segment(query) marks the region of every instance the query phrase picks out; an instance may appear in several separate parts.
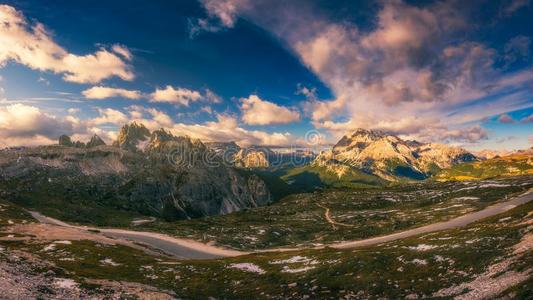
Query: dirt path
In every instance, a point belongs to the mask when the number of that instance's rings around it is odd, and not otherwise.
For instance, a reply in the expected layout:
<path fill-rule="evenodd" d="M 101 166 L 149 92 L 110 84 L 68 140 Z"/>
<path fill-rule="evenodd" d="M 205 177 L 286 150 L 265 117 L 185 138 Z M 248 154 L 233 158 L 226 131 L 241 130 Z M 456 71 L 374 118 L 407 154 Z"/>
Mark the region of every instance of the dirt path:
<path fill-rule="evenodd" d="M 231 257 L 249 254 L 254 252 L 244 252 L 216 247 L 191 240 L 172 237 L 164 234 L 116 229 L 99 228 L 80 226 L 75 226 L 47 217 L 36 212 L 31 212 L 32 216 L 41 222 L 44 223 L 87 231 L 98 232 L 107 237 L 144 244 L 181 259 L 208 259 L 226 257 Z M 470 213 L 450 220 L 395 233 L 387 235 L 362 240 L 342 242 L 328 245 L 327 247 L 337 248 L 341 249 L 346 248 L 354 248 L 374 245 L 418 235 L 432 232 L 461 227 L 485 218 L 505 212 L 517 206 L 533 200 L 533 189 L 530 189 L 528 192 L 504 202 L 498 203 L 488 207 L 480 211 Z M 290 251 L 308 249 L 310 248 L 276 248 L 254 251 L 258 253 Z M 327 207 L 320 206 L 326 210 L 325 217 L 333 225 L 338 225 L 343 223 L 338 223 L 332 220 Z M 326 246 L 320 246 L 312 249 L 320 249 Z"/>
<path fill-rule="evenodd" d="M 531 189 L 523 194 L 504 202 L 498 203 L 476 212 L 469 213 L 459 217 L 446 221 L 428 225 L 383 236 L 376 237 L 363 240 L 342 242 L 328 246 L 335 248 L 353 248 L 374 245 L 414 236 L 427 233 L 462 227 L 488 217 L 503 213 L 515 207 L 533 200 L 533 189 Z"/>
<path fill-rule="evenodd" d="M 331 218 L 330 210 L 331 209 L 319 203 L 317 203 L 315 204 L 321 208 L 325 209 L 325 214 L 324 214 L 326 221 L 332 225 L 333 230 L 337 230 L 336 224 L 338 226 L 349 227 L 353 227 L 355 226 L 351 224 L 347 224 L 339 222 L 336 221 Z"/>
<path fill-rule="evenodd" d="M 154 249 L 158 249 L 165 253 L 180 259 L 211 259 L 223 257 L 230 257 L 248 254 L 248 252 L 244 252 L 216 247 L 188 239 L 176 238 L 166 235 L 157 233 L 108 228 L 100 228 L 84 226 L 76 226 L 43 215 L 34 211 L 30 211 L 31 215 L 41 223 L 56 225 L 56 226 L 79 230 L 85 232 L 99 233 L 99 235 L 121 241 L 130 241 L 144 245 Z"/>

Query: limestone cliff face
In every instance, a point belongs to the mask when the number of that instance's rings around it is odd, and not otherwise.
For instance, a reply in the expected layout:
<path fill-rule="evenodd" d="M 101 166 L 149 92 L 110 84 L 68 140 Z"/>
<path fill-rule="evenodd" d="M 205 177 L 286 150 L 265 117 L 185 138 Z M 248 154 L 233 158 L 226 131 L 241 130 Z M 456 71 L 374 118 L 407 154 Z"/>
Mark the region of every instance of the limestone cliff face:
<path fill-rule="evenodd" d="M 91 201 L 114 207 L 172 219 L 188 218 L 229 213 L 243 209 L 265 205 L 271 202 L 271 195 L 264 182 L 256 175 L 244 175 L 232 167 L 222 163 L 217 155 L 200 141 L 186 136 L 176 136 L 163 129 L 150 132 L 142 124 L 132 123 L 123 127 L 114 146 L 107 146 L 99 142 L 96 137 L 90 141 L 91 146 L 82 148 L 59 146 L 44 146 L 0 151 L 0 177 L 6 184 L 18 182 L 17 189 L 26 190 L 30 189 L 47 191 L 51 196 L 68 194 L 70 198 L 77 199 L 83 193 L 91 190 Z M 70 141 L 69 137 L 63 137 L 61 141 Z M 140 142 L 144 142 L 143 148 L 139 147 Z"/>
<path fill-rule="evenodd" d="M 240 167 L 249 168 L 265 168 L 269 167 L 268 155 L 265 150 L 247 149 L 241 149 L 234 157 L 235 165 Z"/>
<path fill-rule="evenodd" d="M 146 142 L 150 136 L 150 131 L 142 124 L 136 122 L 132 122 L 132 123 L 124 125 L 120 130 L 117 139 L 112 145 L 120 148 L 131 151 L 143 150 Z"/>
<path fill-rule="evenodd" d="M 313 165 L 321 166 L 340 177 L 347 173 L 348 168 L 353 168 L 377 175 L 389 181 L 396 181 L 402 178 L 413 179 L 422 179 L 441 169 L 460 163 L 476 160 L 475 156 L 463 149 L 441 144 L 425 144 L 414 141 L 405 141 L 394 135 L 389 135 L 379 131 L 358 129 L 344 136 L 332 149 L 323 152 L 314 160 Z"/>

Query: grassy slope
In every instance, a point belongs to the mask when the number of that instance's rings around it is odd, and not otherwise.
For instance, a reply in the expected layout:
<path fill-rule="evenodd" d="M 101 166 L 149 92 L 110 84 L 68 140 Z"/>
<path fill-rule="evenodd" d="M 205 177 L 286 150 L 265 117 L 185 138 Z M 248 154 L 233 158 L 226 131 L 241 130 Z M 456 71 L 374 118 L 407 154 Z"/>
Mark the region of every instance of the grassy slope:
<path fill-rule="evenodd" d="M 483 161 L 460 164 L 448 169 L 443 170 L 436 175 L 435 179 L 440 181 L 453 180 L 475 180 L 500 177 L 501 176 L 512 176 L 533 174 L 533 157 L 530 155 L 521 154 L 517 155 L 513 155 L 495 158 Z"/>
<path fill-rule="evenodd" d="M 328 243 L 336 241 L 361 239 L 445 220 L 461 215 L 469 211 L 481 209 L 514 193 L 521 193 L 533 186 L 533 177 L 518 177 L 498 181 L 498 187 L 483 187 L 486 182 L 468 183 L 459 182 L 439 183 L 425 183 L 409 185 L 401 185 L 384 189 L 326 190 L 312 193 L 292 195 L 270 206 L 219 216 L 173 222 L 156 222 L 139 226 L 132 229 L 162 232 L 176 236 L 192 238 L 206 242 L 214 241 L 218 244 L 239 249 L 257 249 L 318 243 Z M 331 226 L 324 217 L 325 210 L 317 204 L 330 209 L 333 220 L 353 226 Z"/>
<path fill-rule="evenodd" d="M 281 178 L 292 186 L 298 187 L 300 190 L 309 191 L 316 189 L 316 187 L 351 188 L 364 188 L 384 186 L 387 182 L 377 176 L 353 169 L 350 170 L 340 178 L 335 174 L 329 171 L 324 167 L 305 165 L 307 166 L 298 167 L 290 170 L 283 176 Z"/>
<path fill-rule="evenodd" d="M 174 291 L 179 298 L 192 299 L 212 297 L 228 299 L 306 298 L 339 298 L 357 295 L 361 298 L 404 298 L 408 296 L 429 297 L 439 290 L 459 283 L 472 281 L 486 270 L 488 266 L 508 257 L 513 247 L 529 232 L 527 223 L 532 221 L 533 202 L 502 214 L 463 228 L 434 233 L 368 248 L 340 250 L 334 249 L 313 250 L 279 253 L 266 253 L 226 259 L 198 261 L 177 261 L 151 257 L 139 251 L 121 246 L 106 246 L 86 241 L 74 241 L 72 245 L 56 244 L 56 249 L 51 251 L 41 251 L 49 242 L 0 242 L 7 251 L 18 250 L 30 252 L 42 258 L 53 262 L 66 272 L 61 275 L 83 282 L 85 278 L 95 278 L 138 282 Z M 533 265 L 533 257 L 530 251 L 510 266 L 510 270 L 521 271 Z M 233 268 L 231 264 L 251 263 L 263 270 L 262 274 L 249 272 Z M 531 294 L 527 281 L 508 291 L 517 293 L 525 299 Z M 421 245 L 429 245 L 429 251 L 412 250 Z M 102 263 L 103 259 L 109 259 L 120 265 L 114 266 Z M 299 256 L 301 262 L 282 261 Z M 64 258 L 74 258 L 73 262 Z"/>

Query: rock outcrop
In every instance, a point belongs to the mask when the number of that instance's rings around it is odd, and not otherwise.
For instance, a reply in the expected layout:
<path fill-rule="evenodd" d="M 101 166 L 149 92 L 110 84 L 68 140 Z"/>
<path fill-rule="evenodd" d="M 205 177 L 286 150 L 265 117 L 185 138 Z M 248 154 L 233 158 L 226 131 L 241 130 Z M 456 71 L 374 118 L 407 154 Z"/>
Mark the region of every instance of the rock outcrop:
<path fill-rule="evenodd" d="M 91 148 L 99 146 L 103 146 L 106 145 L 104 141 L 97 135 L 96 134 L 92 136 L 90 140 L 86 145 L 87 148 Z"/>

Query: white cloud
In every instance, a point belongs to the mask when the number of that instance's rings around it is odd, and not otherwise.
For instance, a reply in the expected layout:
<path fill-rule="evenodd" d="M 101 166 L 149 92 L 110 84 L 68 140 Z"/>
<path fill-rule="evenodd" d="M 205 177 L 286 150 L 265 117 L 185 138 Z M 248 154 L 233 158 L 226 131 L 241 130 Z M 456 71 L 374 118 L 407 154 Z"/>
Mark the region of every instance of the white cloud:
<path fill-rule="evenodd" d="M 163 89 L 157 88 L 151 95 L 151 102 L 164 102 L 178 104 L 188 106 L 190 102 L 194 102 L 200 100 L 203 96 L 197 91 L 191 90 L 184 88 L 175 88 L 169 85 L 168 85 Z"/>
<path fill-rule="evenodd" d="M 249 125 L 262 125 L 281 124 L 285 124 L 297 121 L 301 118 L 298 112 L 265 100 L 260 99 L 257 95 L 251 95 L 247 98 L 242 98 L 241 101 L 242 120 Z"/>
<path fill-rule="evenodd" d="M 14 61 L 40 71 L 50 71 L 56 73 L 63 74 L 63 79 L 70 82 L 81 83 L 96 83 L 108 78 L 116 76 L 124 80 L 132 80 L 134 75 L 128 62 L 132 57 L 124 46 L 112 46 L 111 52 L 103 47 L 91 54 L 77 55 L 69 52 L 55 42 L 47 29 L 40 23 L 30 24 L 21 12 L 8 5 L 0 5 L 0 66 L 4 65 L 9 61 Z"/>
<path fill-rule="evenodd" d="M 515 72 L 499 68 L 496 63 L 505 55 L 486 45 L 464 39 L 464 33 L 470 30 L 468 10 L 462 9 L 466 2 L 454 1 L 440 1 L 422 5 L 411 5 L 402 1 L 382 1 L 371 30 L 361 30 L 353 22 L 331 18 L 309 3 L 294 2 L 274 3 L 270 1 L 248 1 L 220 0 L 219 6 L 233 8 L 229 11 L 215 9 L 203 3 L 209 15 L 213 17 L 218 16 L 222 24 L 232 27 L 236 23 L 223 21 L 242 17 L 270 31 L 288 45 L 306 66 L 318 76 L 333 92 L 335 98 L 324 100 L 310 98 L 303 108 L 318 128 L 339 128 L 345 125 L 367 128 L 391 127 L 416 138 L 428 138 L 428 128 L 433 128 L 433 139 L 449 140 L 453 139 L 471 140 L 477 137 L 483 140 L 487 134 L 471 130 L 473 122 L 480 123 L 484 117 L 497 115 L 528 105 L 519 97 L 508 97 L 506 102 L 493 99 L 491 105 L 477 101 L 484 97 L 498 95 L 511 90 L 522 93 L 533 80 L 533 73 L 526 69 Z M 525 38 L 516 38 L 511 43 L 523 58 L 525 54 Z M 526 1 L 516 1 L 515 7 L 522 7 Z M 464 138 L 456 131 L 471 132 Z M 343 124 L 337 120 L 349 120 Z M 450 136 L 447 131 L 457 133 Z"/>
<path fill-rule="evenodd" d="M 141 92 L 136 90 L 128 90 L 120 88 L 113 88 L 101 86 L 95 86 L 90 88 L 83 91 L 82 93 L 85 98 L 92 99 L 103 99 L 115 97 L 120 97 L 130 99 L 140 99 L 142 96 Z"/>
<path fill-rule="evenodd" d="M 521 122 L 524 123 L 533 123 L 533 114 L 530 115 L 521 119 Z"/>
<path fill-rule="evenodd" d="M 78 108 L 71 108 L 67 109 L 68 114 L 72 115 L 76 114 L 80 112 L 80 109 Z"/>
<path fill-rule="evenodd" d="M 180 123 L 174 125 L 171 129 L 172 132 L 177 135 L 184 134 L 200 139 L 203 141 L 236 141 L 240 146 L 261 145 L 286 146 L 294 144 L 295 138 L 288 133 L 280 133 L 276 132 L 272 133 L 268 133 L 263 131 L 253 130 L 248 130 L 243 128 L 238 125 L 237 119 L 231 116 L 223 115 L 217 115 L 217 122 L 207 122 L 204 124 L 194 124 L 192 125 Z"/>
<path fill-rule="evenodd" d="M 48 144 L 55 140 L 62 134 L 66 133 L 68 134 L 73 132 L 76 125 L 72 120 L 64 119 L 60 119 L 47 113 L 36 107 L 18 103 L 0 107 L 0 140 L 7 146 Z"/>
<path fill-rule="evenodd" d="M 124 58 L 129 61 L 131 61 L 133 57 L 131 53 L 127 47 L 123 45 L 120 45 L 116 44 L 112 46 L 112 50 L 116 53 L 120 55 Z"/>
<path fill-rule="evenodd" d="M 94 126 L 106 124 L 122 125 L 128 122 L 129 118 L 122 112 L 114 109 L 108 108 L 103 109 L 101 108 L 97 108 L 99 115 L 98 117 L 88 120 L 88 125 L 92 127 Z"/>
<path fill-rule="evenodd" d="M 249 5 L 249 0 L 200 0 L 206 10 L 208 17 L 206 18 L 201 18 L 194 20 L 189 20 L 190 34 L 191 38 L 202 32 L 218 32 L 226 28 L 233 28 L 237 22 L 238 14 L 242 8 Z"/>
<path fill-rule="evenodd" d="M 195 124 L 175 123 L 167 113 L 156 109 L 134 105 L 127 108 L 130 117 L 130 121 L 135 121 L 143 123 L 148 129 L 153 130 L 163 128 L 169 129 L 174 135 L 185 135 L 205 141 L 234 141 L 243 146 L 256 145 L 265 145 L 286 146 L 294 144 L 296 138 L 288 133 L 280 133 L 276 132 L 272 133 L 256 130 L 248 130 L 240 127 L 237 118 L 228 115 L 218 114 L 217 121 L 212 121 L 201 124 Z"/>
<path fill-rule="evenodd" d="M 217 103 L 215 104 L 222 103 L 223 100 L 222 97 L 221 97 L 209 89 L 205 89 L 205 96 L 204 96 L 207 101 L 211 103 Z"/>
<path fill-rule="evenodd" d="M 210 115 L 213 114 L 213 111 L 211 107 L 207 106 L 203 106 L 200 110 L 200 112 L 204 112 Z"/>

